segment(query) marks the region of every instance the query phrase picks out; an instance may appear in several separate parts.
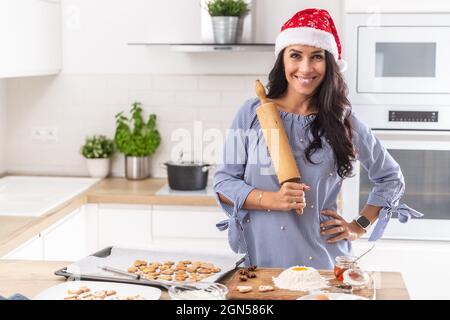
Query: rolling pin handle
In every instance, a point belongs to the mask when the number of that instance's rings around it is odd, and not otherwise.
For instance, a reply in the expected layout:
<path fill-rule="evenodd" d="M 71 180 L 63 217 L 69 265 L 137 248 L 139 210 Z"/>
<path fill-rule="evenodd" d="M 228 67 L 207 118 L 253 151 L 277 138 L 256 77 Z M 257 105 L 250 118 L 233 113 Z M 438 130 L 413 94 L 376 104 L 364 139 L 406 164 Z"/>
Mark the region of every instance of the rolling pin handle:
<path fill-rule="evenodd" d="M 267 98 L 265 89 L 261 82 L 258 80 L 256 80 L 255 90 L 257 95 L 261 102 L 261 104 L 263 104 L 267 103 Z"/>

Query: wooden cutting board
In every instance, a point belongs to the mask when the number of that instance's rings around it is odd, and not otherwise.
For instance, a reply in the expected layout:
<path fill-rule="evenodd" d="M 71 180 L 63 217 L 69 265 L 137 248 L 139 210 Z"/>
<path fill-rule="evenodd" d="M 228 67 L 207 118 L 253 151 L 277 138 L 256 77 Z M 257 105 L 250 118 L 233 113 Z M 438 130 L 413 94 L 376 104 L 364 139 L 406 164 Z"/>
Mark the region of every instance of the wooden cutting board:
<path fill-rule="evenodd" d="M 309 293 L 301 291 L 294 291 L 276 288 L 271 278 L 277 276 L 285 269 L 269 268 L 258 268 L 255 272 L 258 277 L 242 281 L 239 278 L 239 268 L 231 277 L 227 284 L 229 291 L 226 299 L 239 300 L 294 300 Z M 338 285 L 342 285 L 342 282 L 337 281 L 334 277 L 333 271 L 323 270 L 318 271 L 330 284 L 330 288 L 324 289 L 321 291 L 328 292 L 336 292 Z M 352 294 L 361 296 L 370 299 L 375 299 L 375 291 L 372 284 L 368 288 L 357 290 L 353 290 Z M 259 292 L 258 289 L 260 285 L 272 285 L 276 290 L 267 292 Z M 237 290 L 237 286 L 253 286 L 253 291 L 246 293 L 241 293 Z"/>

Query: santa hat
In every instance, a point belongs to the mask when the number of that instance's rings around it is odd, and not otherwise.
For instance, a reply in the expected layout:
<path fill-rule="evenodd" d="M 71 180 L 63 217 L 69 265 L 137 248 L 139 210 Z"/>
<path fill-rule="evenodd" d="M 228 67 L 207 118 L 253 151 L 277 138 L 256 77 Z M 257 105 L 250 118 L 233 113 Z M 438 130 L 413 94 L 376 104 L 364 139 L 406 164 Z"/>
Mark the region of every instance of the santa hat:
<path fill-rule="evenodd" d="M 308 45 L 323 49 L 331 53 L 334 57 L 338 65 L 341 72 L 346 71 L 347 63 L 342 59 L 341 52 L 341 43 L 334 23 L 330 15 L 326 10 L 320 9 L 307 9 L 298 12 L 290 19 L 284 23 L 279 34 L 276 39 L 275 46 L 275 54 L 276 56 L 286 47 L 297 44 Z"/>

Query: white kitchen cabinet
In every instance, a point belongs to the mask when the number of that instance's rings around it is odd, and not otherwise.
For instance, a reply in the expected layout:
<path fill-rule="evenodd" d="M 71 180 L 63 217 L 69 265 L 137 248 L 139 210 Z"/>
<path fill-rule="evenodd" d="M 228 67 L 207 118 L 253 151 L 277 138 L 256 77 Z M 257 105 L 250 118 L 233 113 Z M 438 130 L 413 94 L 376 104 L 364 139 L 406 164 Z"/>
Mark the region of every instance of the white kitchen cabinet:
<path fill-rule="evenodd" d="M 98 207 L 98 239 L 99 249 L 109 246 L 140 247 L 144 248 L 149 246 L 151 241 L 151 206 L 147 205 L 112 205 L 100 204 Z"/>
<path fill-rule="evenodd" d="M 37 235 L 11 252 L 6 255 L 1 259 L 12 260 L 43 260 L 43 243 L 41 235 Z"/>
<path fill-rule="evenodd" d="M 80 259 L 87 255 L 87 240 L 86 217 L 82 206 L 70 214 L 60 221 L 43 232 L 42 233 L 44 248 L 44 260 L 57 261 L 75 261 Z"/>
<path fill-rule="evenodd" d="M 59 0 L 2 0 L 0 3 L 0 37 L 1 41 L 0 60 L 0 77 L 12 77 L 57 74 L 61 69 L 61 62 L 62 58 L 61 49 L 61 8 Z"/>
<path fill-rule="evenodd" d="M 426 12 L 435 13 L 439 13 L 450 12 L 450 4 L 448 1 L 436 0 L 430 0 L 426 1 L 418 0 L 408 0 L 407 4 L 403 1 L 379 0 L 344 0 L 344 10 L 348 13 L 373 13 L 373 17 L 370 19 L 377 19 L 376 14 L 383 13 L 428 13 Z"/>
<path fill-rule="evenodd" d="M 227 239 L 227 232 L 221 232 L 216 227 L 216 223 L 227 218 L 224 214 L 218 207 L 182 206 L 154 205 L 152 213 L 152 232 L 153 240 L 151 244 L 168 248 L 177 248 L 180 250 L 192 250 L 196 251 L 216 253 L 220 252 L 225 253 L 231 253 Z"/>
<path fill-rule="evenodd" d="M 200 239 L 204 238 L 211 239 L 221 239 L 226 238 L 226 233 L 217 230 L 216 223 L 225 219 L 225 215 L 218 207 L 182 206 L 154 205 L 152 215 L 152 233 L 154 238 L 189 238 Z"/>
<path fill-rule="evenodd" d="M 87 254 L 91 254 L 96 252 L 104 248 L 100 248 L 99 243 L 99 238 L 98 215 L 98 210 L 99 204 L 84 204 L 83 208 L 85 216 L 86 227 L 87 245 Z"/>

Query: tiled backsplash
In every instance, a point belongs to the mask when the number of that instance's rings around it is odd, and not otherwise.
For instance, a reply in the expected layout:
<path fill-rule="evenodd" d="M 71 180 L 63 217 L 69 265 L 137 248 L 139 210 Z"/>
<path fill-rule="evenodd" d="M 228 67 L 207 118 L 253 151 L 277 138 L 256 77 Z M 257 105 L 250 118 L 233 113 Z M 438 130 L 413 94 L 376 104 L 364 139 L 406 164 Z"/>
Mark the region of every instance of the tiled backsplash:
<path fill-rule="evenodd" d="M 154 112 L 157 116 L 157 125 L 162 137 L 162 142 L 156 153 L 152 157 L 152 176 L 162 177 L 167 174 L 159 165 L 177 154 L 180 148 L 180 141 L 172 140 L 172 134 L 200 132 L 204 133 L 211 129 L 216 129 L 223 135 L 230 124 L 236 112 L 245 100 L 254 96 L 254 80 L 258 78 L 266 82 L 267 78 L 261 75 L 235 76 L 219 76 L 118 75 L 62 74 L 58 76 L 34 77 L 8 80 L 6 85 L 7 121 L 6 130 L 7 134 L 5 166 L 10 173 L 60 174 L 69 175 L 88 175 L 84 159 L 79 153 L 79 149 L 87 135 L 104 134 L 113 137 L 115 129 L 115 114 L 121 111 L 128 113 L 133 102 L 138 101 L 143 104 L 144 117 Z M 117 176 L 124 176 L 124 159 L 122 154 L 117 153 L 113 159 L 112 175 Z M 36 139 L 36 130 L 52 130 L 57 133 L 57 137 Z M 211 161 L 211 156 L 203 154 L 203 161 Z M 202 153 L 197 148 L 195 157 Z M 203 142 L 204 147 L 208 140 Z M 183 141 L 189 145 L 189 141 Z"/>

